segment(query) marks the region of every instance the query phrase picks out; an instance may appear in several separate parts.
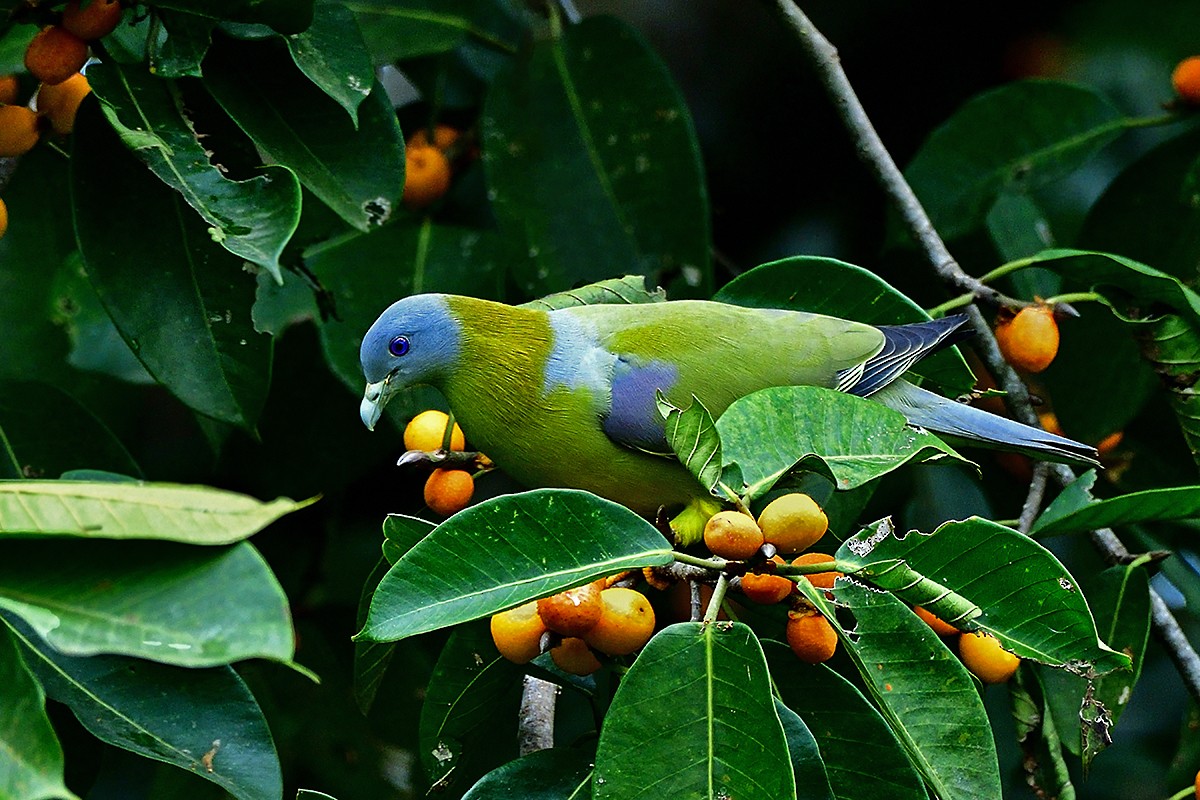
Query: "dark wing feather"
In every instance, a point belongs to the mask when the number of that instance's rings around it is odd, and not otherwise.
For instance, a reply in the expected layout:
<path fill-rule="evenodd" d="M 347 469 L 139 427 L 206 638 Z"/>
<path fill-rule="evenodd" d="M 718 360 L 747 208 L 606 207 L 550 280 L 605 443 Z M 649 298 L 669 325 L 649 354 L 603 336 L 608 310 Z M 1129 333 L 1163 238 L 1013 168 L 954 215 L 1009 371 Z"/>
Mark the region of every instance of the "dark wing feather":
<path fill-rule="evenodd" d="M 840 391 L 865 397 L 886 386 L 908 370 L 920 359 L 972 336 L 973 330 L 966 326 L 968 316 L 959 314 L 925 322 L 902 325 L 889 325 L 877 326 L 884 334 L 885 342 L 880 352 L 857 367 L 839 372 L 837 387 Z"/>

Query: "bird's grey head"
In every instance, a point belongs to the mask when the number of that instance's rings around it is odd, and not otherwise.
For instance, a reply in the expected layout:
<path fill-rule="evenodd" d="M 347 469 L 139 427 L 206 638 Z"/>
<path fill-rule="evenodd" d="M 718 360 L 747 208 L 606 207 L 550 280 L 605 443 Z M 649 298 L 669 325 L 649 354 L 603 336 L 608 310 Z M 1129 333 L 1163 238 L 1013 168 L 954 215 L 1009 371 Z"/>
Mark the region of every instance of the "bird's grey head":
<path fill-rule="evenodd" d="M 377 422 L 387 402 L 397 391 L 413 385 L 433 382 L 458 360 L 461 325 L 451 314 L 447 295 L 425 294 L 407 297 L 393 304 L 382 313 L 365 335 L 360 348 L 360 361 L 367 384 L 359 411 L 363 422 L 371 430 Z"/>

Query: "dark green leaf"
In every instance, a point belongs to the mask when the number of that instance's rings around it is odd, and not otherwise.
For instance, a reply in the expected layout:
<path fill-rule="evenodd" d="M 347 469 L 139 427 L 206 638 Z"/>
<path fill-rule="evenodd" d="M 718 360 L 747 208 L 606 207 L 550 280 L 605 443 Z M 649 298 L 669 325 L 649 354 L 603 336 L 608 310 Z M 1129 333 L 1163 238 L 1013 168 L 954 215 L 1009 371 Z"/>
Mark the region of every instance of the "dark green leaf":
<path fill-rule="evenodd" d="M 389 514 L 383 523 L 383 554 L 389 564 L 394 564 L 418 543 L 432 532 L 437 525 L 426 520 L 402 514 Z"/>
<path fill-rule="evenodd" d="M 58 536 L 111 539 L 158 539 L 196 544 L 221 545 L 244 539 L 286 514 L 309 505 L 313 500 L 298 503 L 282 497 L 265 504 L 248 496 L 209 487 L 173 484 L 27 480 L 23 481 L 0 481 L 0 536 Z"/>
<path fill-rule="evenodd" d="M 591 800 L 591 759 L 587 751 L 563 748 L 552 748 L 531 753 L 490 772 L 463 796 L 463 800 Z"/>
<path fill-rule="evenodd" d="M 218 665 L 258 657 L 290 662 L 294 649 L 293 632 L 286 597 L 264 560 L 248 542 L 222 549 L 188 547 L 176 544 L 10 540 L 0 542 L 0 607 L 20 617 L 52 647 L 62 654 L 85 656 L 101 653 L 120 654 L 189 667 Z"/>
<path fill-rule="evenodd" d="M 503 275 L 500 242 L 496 233 L 436 224 L 427 219 L 416 225 L 403 220 L 366 235 L 349 235 L 317 246 L 305 252 L 305 263 L 331 293 L 339 316 L 319 323 L 327 360 L 337 375 L 356 392 L 361 392 L 364 381 L 359 360 L 359 348 L 363 334 L 387 306 L 406 295 L 428 292 L 440 292 L 498 299 Z M 430 406 L 412 407 L 407 416 Z"/>
<path fill-rule="evenodd" d="M 838 551 L 837 559 L 868 581 L 875 572 L 884 576 L 900 559 L 918 573 L 955 592 L 983 610 L 981 615 L 955 623 L 965 629 L 990 632 L 1018 656 L 1054 666 L 1093 667 L 1097 673 L 1129 668 L 1129 659 L 1108 649 L 1099 641 L 1093 617 L 1073 578 L 1051 552 L 1021 533 L 984 519 L 974 518 L 945 524 L 929 535 L 914 531 L 902 537 L 883 525 L 869 528 L 847 541 Z M 902 586 L 891 589 L 902 598 L 921 604 L 943 619 L 953 619 L 936 602 L 928 604 L 926 596 L 909 598 Z"/>
<path fill-rule="evenodd" d="M 892 325 L 926 321 L 931 318 L 922 308 L 874 274 L 860 267 L 833 259 L 813 256 L 798 256 L 758 266 L 737 277 L 714 295 L 713 300 L 744 306 L 759 308 L 779 308 L 819 313 L 876 325 Z M 916 364 L 910 373 L 934 381 L 949 394 L 956 395 L 970 391 L 974 386 L 974 377 L 956 348 L 930 356 Z"/>
<path fill-rule="evenodd" d="M 564 308 L 594 304 L 628 304 L 662 302 L 667 301 L 666 293 L 661 287 L 653 290 L 647 289 L 644 276 L 630 275 L 621 278 L 604 280 L 562 292 L 551 294 L 536 300 L 525 303 L 521 306 L 549 311 Z"/>
<path fill-rule="evenodd" d="M 208 235 L 227 250 L 271 272 L 277 282 L 283 282 L 278 258 L 300 221 L 300 184 L 289 170 L 279 167 L 264 167 L 262 175 L 245 181 L 230 181 L 212 162 L 184 110 L 182 97 L 176 83 L 152 75 L 142 67 L 100 63 L 88 69 L 88 79 L 107 118 L 125 145 L 165 183 L 180 193 L 189 205 L 209 224 Z"/>
<path fill-rule="evenodd" d="M 873 401 L 818 387 L 802 386 L 768 388 L 734 401 L 716 423 L 726 464 L 737 463 L 754 497 L 764 493 L 804 457 L 815 453 L 833 473 L 840 491 L 856 488 L 905 464 L 949 457 L 961 459 L 954 451 L 931 434 L 911 428 L 902 414 Z"/>
<path fill-rule="evenodd" d="M 1066 489 L 1042 513 L 1031 530 L 1031 535 L 1044 536 L 1090 531 L 1100 528 L 1128 525 L 1144 522 L 1184 519 L 1200 517 L 1200 486 L 1185 486 L 1136 492 L 1104 500 L 1094 500 L 1089 491 L 1096 478 L 1095 471 L 1089 471 Z"/>
<path fill-rule="evenodd" d="M 101 117 L 98 105 L 86 99 L 78 112 L 72 160 L 72 195 L 76 233 L 88 275 L 123 337 L 154 378 L 195 411 L 225 422 L 253 430 L 266 398 L 272 362 L 272 339 L 254 332 L 250 312 L 254 297 L 254 282 L 242 269 L 242 260 L 215 244 L 204 221 L 183 202 L 182 196 L 166 187 L 129 154 Z"/>
<path fill-rule="evenodd" d="M 373 705 L 381 683 L 395 653 L 396 643 L 354 642 L 353 685 L 355 700 L 360 712 L 366 717 Z M 365 581 L 361 591 L 356 616 L 356 627 L 360 629 L 365 623 L 371 600 L 380 580 L 387 571 L 389 564 L 386 559 L 381 558 Z"/>
<path fill-rule="evenodd" d="M 915 764 L 937 796 L 946 799 L 1000 797 L 1000 777 L 995 745 L 988 719 L 971 675 L 940 638 L 895 596 L 840 578 L 834 586 L 835 601 L 851 610 L 856 622 L 851 637 L 851 655 L 862 677 Z"/>
<path fill-rule="evenodd" d="M 214 19 L 181 11 L 163 10 L 159 12 L 162 26 L 166 32 L 166 38 L 151 50 L 149 61 L 150 67 L 154 74 L 162 78 L 196 77 L 201 75 L 201 64 L 211 42 L 212 32 L 216 23 Z"/>
<path fill-rule="evenodd" d="M 31 673 L 7 627 L 0 623 L 0 686 L 4 687 L 4 703 L 0 705 L 0 749 L 5 754 L 0 759 L 0 796 L 17 800 L 40 800 L 44 798 L 75 798 L 64 784 L 64 768 L 62 748 L 46 714 L 44 693 L 41 686 Z"/>
<path fill-rule="evenodd" d="M 775 698 L 775 707 L 784 731 L 792 764 L 794 779 L 798 791 L 803 786 L 805 800 L 833 800 L 833 795 L 819 749 L 818 743 L 802 719 L 779 698 Z"/>
<path fill-rule="evenodd" d="M 1074 800 L 1076 795 L 1063 754 L 1063 744 L 1056 725 L 1054 716 L 1044 704 L 1040 685 L 1033 672 L 1027 669 L 1019 669 L 1012 682 L 1010 694 L 1018 727 L 1018 740 L 1023 756 L 1023 765 L 1029 787 L 1041 795 L 1059 800 Z"/>
<path fill-rule="evenodd" d="M 446 520 L 401 558 L 382 580 L 373 600 L 366 625 L 357 639 L 377 641 L 395 640 L 483 617 L 620 571 L 670 563 L 671 546 L 651 524 L 624 507 L 579 490 L 545 489 L 495 498 L 470 507 Z"/>
<path fill-rule="evenodd" d="M 679 460 L 707 491 L 713 492 L 721 481 L 722 467 L 721 441 L 711 415 L 694 394 L 691 399 L 691 404 L 685 409 L 681 409 L 670 403 L 660 391 L 656 391 L 656 402 L 659 414 L 665 419 L 665 433 L 667 442 Z"/>
<path fill-rule="evenodd" d="M 1111 287 L 1121 290 L 1126 295 L 1118 293 L 1109 297 L 1110 302 L 1119 308 L 1125 306 L 1125 295 L 1132 297 L 1132 304 L 1144 314 L 1150 312 L 1155 304 L 1161 304 L 1173 310 L 1196 328 L 1200 328 L 1200 295 L 1182 284 L 1179 279 L 1145 264 L 1123 256 L 1102 252 L 1062 249 L 1046 250 L 1026 260 L 1028 264 L 1049 269 L 1103 294 Z"/>
<path fill-rule="evenodd" d="M 24 56 L 29 43 L 38 31 L 37 26 L 25 25 L 14 25 L 0 35 L 0 74 L 14 74 L 24 71 Z M 16 3 L 8 3 L 14 7 Z"/>
<path fill-rule="evenodd" d="M 1027 193 L 1006 191 L 996 197 L 986 215 L 985 221 L 988 232 L 1002 259 L 1009 261 L 1030 256 L 1055 244 L 1043 211 Z M 1047 297 L 1055 293 L 1052 289 L 1036 293 Z"/>
<path fill-rule="evenodd" d="M 592 790 L 596 800 L 632 800 L 667 797 L 796 798 L 796 791 L 786 739 L 774 706 L 766 661 L 756 635 L 742 623 L 688 623 L 671 625 L 653 637 L 620 684 L 606 715 L 598 744 Z"/>
<path fill-rule="evenodd" d="M 127 344 L 103 305 L 84 268 L 81 254 L 76 250 L 59 271 L 53 291 L 55 312 L 54 321 L 67 332 L 71 343 L 68 364 L 80 370 L 104 374 L 128 383 L 151 386 L 156 382 Z M 264 270 L 261 274 L 273 286 L 278 285 Z"/>
<path fill-rule="evenodd" d="M 524 25 L 513 15 L 509 4 L 482 0 L 354 0 L 346 4 L 355 14 L 376 64 L 381 64 L 447 52 L 468 41 L 473 40 L 501 52 L 514 53 L 524 31 Z"/>
<path fill-rule="evenodd" d="M 197 14 L 215 19 L 264 24 L 283 34 L 292 34 L 301 32 L 308 28 L 313 18 L 315 0 L 156 0 L 155 6 Z"/>
<path fill-rule="evenodd" d="M 769 641 L 763 643 L 772 677 L 784 702 L 803 719 L 816 740 L 833 794 L 839 800 L 864 800 L 868 798 L 887 798 L 891 800 L 928 800 L 921 779 L 892 730 L 877 709 L 846 679 L 825 665 L 809 665 L 799 661 L 786 645 Z"/>
<path fill-rule="evenodd" d="M 1025 81 L 1006 85 L 971 98 L 929 136 L 904 172 L 941 236 L 954 239 L 978 227 L 1000 192 L 1028 191 L 1069 175 L 1124 130 L 1127 123 L 1104 97 L 1085 87 L 1045 81 Z"/>
<path fill-rule="evenodd" d="M 296 796 L 296 800 L 337 800 L 332 796 L 315 790 L 303 789 L 299 789 Z"/>
<path fill-rule="evenodd" d="M 481 621 L 455 629 L 442 651 L 429 682 L 422 707 L 419 732 L 419 752 L 422 766 L 431 783 L 443 790 L 455 787 L 460 791 L 490 769 L 516 756 L 516 723 L 523 669 L 500 655 L 492 641 L 488 623 Z"/>
<path fill-rule="evenodd" d="M 9 231 L 0 240 L 0 378 L 54 382 L 67 380 L 66 358 L 68 353 L 68 342 L 63 330 L 52 322 L 57 316 L 52 294 L 55 276 L 76 246 L 70 223 L 70 201 L 62 187 L 68 183 L 67 160 L 46 147 L 38 147 L 21 157 L 2 196 L 12 219 Z"/>
<path fill-rule="evenodd" d="M 304 185 L 352 226 L 364 232 L 387 221 L 397 209 L 404 183 L 404 145 L 394 113 L 381 86 L 376 83 L 358 109 L 358 128 L 334 99 L 330 98 L 293 65 L 286 51 L 276 41 L 241 42 L 217 38 L 203 64 L 206 85 L 229 115 L 240 125 L 270 161 L 290 168 Z M 246 80 L 245 75 L 255 75 L 255 80 Z"/>
<path fill-rule="evenodd" d="M 123 446 L 101 421 L 67 394 L 51 384 L 0 380 L 0 478 L 56 477 L 68 471 L 87 468 L 140 476 L 142 472 Z"/>
<path fill-rule="evenodd" d="M 535 46 L 530 57 L 501 74 L 487 96 L 483 119 L 483 150 L 493 208 L 503 231 L 528 252 L 528 259 L 513 266 L 522 289 L 535 295 L 609 277 L 618 269 L 659 277 L 668 273 L 681 273 L 693 293 L 705 295 L 711 284 L 708 210 L 696 137 L 688 111 L 663 64 L 632 29 L 612 18 L 592 17 Z M 573 214 L 560 213 L 564 197 L 571 197 Z"/>
<path fill-rule="evenodd" d="M 219 785 L 240 800 L 278 800 L 282 793 L 281 770 L 269 729 L 253 696 L 233 668 L 188 669 L 119 656 L 70 657 L 54 651 L 18 622 L 7 621 L 23 647 L 26 659 L 50 696 L 70 707 L 83 726 L 102 741 L 144 756 L 178 766 Z"/>
<path fill-rule="evenodd" d="M 1092 207 L 1079 234 L 1079 241 L 1089 249 L 1118 253 L 1151 265 L 1190 284 L 1196 284 L 1200 259 L 1200 206 L 1195 200 L 1200 181 L 1200 133 L 1194 130 L 1166 141 L 1120 172 Z"/>
<path fill-rule="evenodd" d="M 1139 342 L 1143 356 L 1152 364 L 1167 392 L 1167 398 L 1195 464 L 1200 468 L 1200 393 L 1194 389 L 1200 372 L 1200 329 L 1189 316 L 1168 314 L 1141 326 Z"/>
<path fill-rule="evenodd" d="M 1159 379 L 1140 352 L 1135 338 L 1136 332 L 1102 303 L 1079 303 L 1080 318 L 1062 320 L 1059 351 L 1053 363 L 1038 376 L 1053 404 L 1054 410 L 1067 436 L 1094 444 L 1115 431 L 1122 430 L 1135 419 L 1146 403 L 1159 389 Z M 1120 402 L 1097 402 L 1097 398 L 1120 398 Z M 1097 347 L 1096 342 L 1104 342 L 1104 347 Z M 1033 271 L 1024 269 L 1018 275 Z"/>
<path fill-rule="evenodd" d="M 1088 694 L 1088 680 L 1057 670 L 1040 670 L 1039 676 L 1043 685 L 1047 709 L 1052 713 L 1065 745 L 1070 752 L 1084 758 L 1085 768 L 1096 754 L 1108 744 L 1107 739 L 1129 702 L 1133 688 L 1140 675 L 1150 628 L 1150 600 L 1148 578 L 1144 567 L 1120 564 L 1102 572 L 1086 585 L 1086 595 L 1092 607 L 1102 639 L 1111 647 L 1130 656 L 1133 664 L 1133 670 L 1114 672 L 1094 680 L 1092 693 Z M 1086 722 L 1081 716 L 1085 713 L 1090 717 Z"/>
<path fill-rule="evenodd" d="M 336 3 L 322 3 L 316 7 L 312 24 L 306 31 L 287 37 L 287 43 L 297 67 L 314 83 L 346 110 L 353 122 L 357 125 L 359 106 L 370 93 L 375 80 L 374 69 L 352 12 L 343 5 Z"/>

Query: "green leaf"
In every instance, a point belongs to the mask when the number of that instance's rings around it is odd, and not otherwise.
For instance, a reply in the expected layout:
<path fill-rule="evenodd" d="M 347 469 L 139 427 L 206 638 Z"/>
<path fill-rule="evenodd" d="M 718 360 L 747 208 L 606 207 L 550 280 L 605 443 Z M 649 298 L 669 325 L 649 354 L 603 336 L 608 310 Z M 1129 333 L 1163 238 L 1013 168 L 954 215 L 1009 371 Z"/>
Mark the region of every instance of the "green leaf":
<path fill-rule="evenodd" d="M 36 26 L 24 25 L 14 25 L 4 31 L 0 39 L 0 74 L 14 74 L 24 71 L 24 56 L 29 43 L 39 30 Z M 15 2 L 8 5 L 15 6 Z"/>
<path fill-rule="evenodd" d="M 380 686 L 395 653 L 396 645 L 392 642 L 381 643 L 373 642 L 354 642 L 353 688 L 356 704 L 360 712 L 366 717 L 373 705 Z M 381 557 L 375 567 L 364 582 L 360 595 L 356 616 L 356 627 L 360 629 L 365 622 L 373 594 L 383 576 L 387 571 L 390 562 Z"/>
<path fill-rule="evenodd" d="M 45 798 L 75 798 L 64 783 L 64 765 L 62 748 L 45 712 L 45 697 L 42 687 L 31 673 L 7 628 L 0 623 L 0 683 L 4 688 L 5 701 L 0 707 L 0 749 L 5 754 L 0 759 L 0 796 L 17 800 L 41 800 Z"/>
<path fill-rule="evenodd" d="M 1122 254 L 1145 264 L 1149 264 L 1190 284 L 1197 282 L 1200 256 L 1200 208 L 1194 200 L 1200 181 L 1200 132 L 1192 130 L 1163 142 L 1121 171 L 1091 208 L 1078 237 L 1079 243 L 1088 249 Z"/>
<path fill-rule="evenodd" d="M 1004 191 L 997 196 L 986 214 L 985 221 L 988 233 L 1002 259 L 1009 261 L 1030 256 L 1055 244 L 1043 211 L 1029 195 L 1022 192 Z M 1056 293 L 1056 287 L 1047 287 L 1044 291 L 1030 292 L 1024 296 L 1040 295 L 1046 298 Z M 1014 273 L 1014 281 L 1026 273 Z"/>
<path fill-rule="evenodd" d="M 825 665 L 810 665 L 800 662 L 787 646 L 776 642 L 763 642 L 772 678 L 784 702 L 803 719 L 816 740 L 833 794 L 839 800 L 856 800 L 868 798 L 887 798 L 891 800 L 928 800 L 922 781 L 894 733 L 878 710 L 846 679 Z"/>
<path fill-rule="evenodd" d="M 1200 486 L 1184 486 L 1135 492 L 1104 500 L 1094 500 L 1089 492 L 1096 479 L 1094 469 L 1082 476 L 1063 491 L 1043 512 L 1035 522 L 1030 532 L 1035 537 L 1092 531 L 1099 528 L 1123 526 L 1146 522 L 1185 519 L 1200 517 Z"/>
<path fill-rule="evenodd" d="M 101 421 L 72 398 L 51 384 L 0 380 L 0 478 L 58 476 L 71 470 L 82 469 L 104 470 L 140 476 L 141 471 L 124 447 Z"/>
<path fill-rule="evenodd" d="M 482 617 L 621 571 L 665 564 L 672 560 L 672 548 L 657 529 L 629 509 L 580 490 L 545 489 L 498 497 L 470 507 L 446 520 L 402 557 L 383 578 L 373 600 L 366 624 L 356 640 L 393 641 Z"/>
<path fill-rule="evenodd" d="M 154 378 L 192 409 L 207 416 L 252 430 L 265 401 L 271 372 L 272 339 L 254 332 L 250 311 L 254 298 L 254 282 L 242 269 L 242 260 L 212 242 L 207 225 L 185 204 L 179 194 L 167 188 L 128 153 L 100 115 L 98 105 L 85 99 L 77 115 L 72 158 L 72 197 L 76 234 L 88 276 L 123 337 Z"/>
<path fill-rule="evenodd" d="M 297 502 L 284 498 L 265 503 L 248 496 L 203 486 L 157 483 L 115 483 L 103 481 L 0 481 L 0 537 L 34 535 L 110 539 L 157 539 L 195 544 L 220 545 L 239 541 L 255 533 L 282 516 L 305 507 L 316 500 Z"/>
<path fill-rule="evenodd" d="M 689 291 L 700 297 L 711 291 L 708 206 L 697 142 L 688 110 L 664 65 L 632 29 L 610 17 L 591 17 L 534 46 L 530 58 L 514 63 L 497 78 L 486 99 L 482 123 L 483 151 L 493 209 L 502 231 L 528 253 L 528 259 L 514 263 L 515 276 L 522 289 L 533 296 L 612 276 L 616 269 L 651 275 L 682 274 Z M 564 197 L 570 197 L 574 213 L 560 213 Z"/>
<path fill-rule="evenodd" d="M 1119 308 L 1126 305 L 1127 296 L 1132 298 L 1132 304 L 1146 314 L 1154 304 L 1161 304 L 1173 310 L 1195 328 L 1200 328 L 1200 295 L 1181 283 L 1179 279 L 1145 264 L 1123 256 L 1101 252 L 1065 249 L 1046 250 L 1023 261 L 1024 263 L 1049 269 L 1107 296 L 1110 286 L 1122 291 L 1109 297 L 1109 302 Z"/>
<path fill-rule="evenodd" d="M 332 796 L 315 790 L 303 789 L 298 789 L 296 796 L 296 800 L 337 800 Z"/>
<path fill-rule="evenodd" d="M 927 321 L 931 318 L 921 307 L 870 271 L 835 259 L 812 256 L 798 256 L 760 265 L 735 278 L 713 296 L 716 301 L 756 308 L 778 308 L 824 314 L 876 325 L 893 325 Z M 964 394 L 974 388 L 974 377 L 957 348 L 951 348 L 921 360 L 910 370 L 911 374 L 931 380 L 952 395 Z"/>
<path fill-rule="evenodd" d="M 1192 319 L 1169 313 L 1142 326 L 1138 339 L 1143 356 L 1151 363 L 1159 376 L 1194 463 L 1200 468 L 1200 394 L 1194 388 L 1200 374 L 1200 329 Z"/>
<path fill-rule="evenodd" d="M 690 622 L 671 625 L 654 636 L 619 685 L 603 724 L 596 755 L 592 789 L 595 800 L 633 800 L 668 797 L 757 797 L 779 800 L 797 797 L 787 743 L 774 706 L 766 661 L 756 635 L 742 623 L 703 624 Z"/>
<path fill-rule="evenodd" d="M 513 15 L 509 4 L 483 0 L 354 0 L 345 4 L 356 16 L 376 65 L 448 52 L 468 41 L 475 41 L 501 52 L 515 53 L 526 27 Z"/>
<path fill-rule="evenodd" d="M 801 386 L 768 388 L 737 399 L 716 422 L 726 464 L 737 463 L 753 496 L 759 496 L 808 455 L 817 455 L 830 469 L 840 490 L 854 489 L 911 462 L 961 457 L 932 434 L 910 428 L 903 415 L 876 402 L 819 387 Z"/>
<path fill-rule="evenodd" d="M 500 800 L 504 798 L 520 798 L 524 800 L 591 800 L 591 757 L 586 751 L 566 748 L 554 748 L 534 752 L 491 771 L 463 796 L 463 800 Z"/>
<path fill-rule="evenodd" d="M 313 18 L 315 0 L 156 0 L 157 7 L 184 11 L 221 20 L 264 24 L 283 34 L 298 33 L 308 28 Z"/>
<path fill-rule="evenodd" d="M 891 532 L 889 524 L 868 528 L 845 542 L 836 554 L 839 562 L 867 581 L 884 580 L 898 560 L 983 609 L 981 615 L 955 623 L 968 630 L 981 630 L 995 635 L 1006 648 L 1021 657 L 1050 665 L 1083 669 L 1090 664 L 1097 673 L 1129 668 L 1129 658 L 1110 650 L 1099 640 L 1092 616 L 1075 580 L 1053 554 L 1033 540 L 1013 530 L 984 519 L 974 518 L 959 522 L 948 522 L 929 535 L 914 531 L 904 536 Z M 938 603 L 927 603 L 925 596 L 909 597 L 904 587 L 887 586 L 900 597 L 921 604 L 943 619 L 954 619 L 953 614 L 944 615 Z"/>
<path fill-rule="evenodd" d="M 335 100 L 329 97 L 293 65 L 287 53 L 276 41 L 245 42 L 217 38 L 203 64 L 205 84 L 228 114 L 238 123 L 270 161 L 290 168 L 302 183 L 351 226 L 364 232 L 385 223 L 397 208 L 403 188 L 405 168 L 404 145 L 394 113 L 381 86 L 376 81 L 369 96 L 359 105 L 357 127 Z"/>
<path fill-rule="evenodd" d="M 85 656 L 102 653 L 127 655 L 187 667 L 220 665 L 258 657 L 290 662 L 295 647 L 287 598 L 261 555 L 247 543 L 220 549 L 186 547 L 178 544 L 7 540 L 0 543 L 0 606 L 28 623 L 48 645 L 63 654 Z"/>
<path fill-rule="evenodd" d="M 201 63 L 211 43 L 213 29 L 217 23 L 214 19 L 181 11 L 159 10 L 159 17 L 167 37 L 149 52 L 149 64 L 151 71 L 161 78 L 197 77 L 201 75 Z"/>
<path fill-rule="evenodd" d="M 278 283 L 283 283 L 279 258 L 300 219 L 300 185 L 288 168 L 264 167 L 262 175 L 245 181 L 229 180 L 211 160 L 185 111 L 180 90 L 173 81 L 156 77 L 141 67 L 102 62 L 88 69 L 88 79 L 107 119 L 126 146 L 166 184 L 177 191 L 208 224 L 207 235 L 231 253 L 270 271 Z"/>
<path fill-rule="evenodd" d="M 434 523 L 412 516 L 400 514 L 389 514 L 383 524 L 384 541 L 382 546 L 383 554 L 388 563 L 393 565 L 418 543 L 431 533 L 437 527 Z"/>
<path fill-rule="evenodd" d="M 945 800 L 1001 796 L 1000 775 L 994 740 L 985 710 L 970 674 L 940 638 L 895 596 L 840 578 L 834 588 L 835 602 L 848 608 L 857 622 L 846 644 L 867 687 L 935 795 Z"/>
<path fill-rule="evenodd" d="M 1151 623 L 1149 583 L 1145 567 L 1130 564 L 1114 566 L 1100 573 L 1085 585 L 1087 597 L 1095 615 L 1102 638 L 1113 648 L 1131 656 L 1133 668 L 1129 671 L 1118 671 L 1095 679 L 1089 692 L 1089 681 L 1082 677 L 1056 670 L 1040 670 L 1039 675 L 1044 691 L 1046 708 L 1053 715 L 1056 728 L 1062 733 L 1064 745 L 1072 754 L 1083 757 L 1085 770 L 1095 756 L 1111 742 L 1112 730 L 1127 706 L 1141 671 Z"/>
<path fill-rule="evenodd" d="M 1045 705 L 1041 686 L 1031 669 L 1020 668 L 1010 684 L 1010 696 L 1013 706 L 1013 715 L 1018 727 L 1018 742 L 1022 751 L 1026 780 L 1031 789 L 1043 796 L 1067 800 L 1073 800 L 1076 796 L 1063 753 L 1063 746 L 1054 717 Z"/>
<path fill-rule="evenodd" d="M 348 387 L 361 394 L 364 381 L 359 356 L 362 336 L 383 310 L 394 301 L 411 294 L 441 292 L 494 299 L 500 297 L 503 265 L 500 239 L 496 233 L 435 224 L 426 219 L 415 225 L 403 220 L 368 234 L 340 237 L 308 249 L 304 261 L 332 295 L 339 318 L 320 321 L 321 338 L 329 365 Z M 424 409 L 414 406 L 406 417 Z"/>
<path fill-rule="evenodd" d="M 10 181 L 5 187 L 3 198 L 13 219 L 9 230 L 0 240 L 0 378 L 26 380 L 34 377 L 47 382 L 66 381 L 68 373 L 65 363 L 69 347 L 63 329 L 52 322 L 56 315 L 53 291 L 55 276 L 75 248 L 69 198 L 62 187 L 68 183 L 67 161 L 47 147 L 37 147 L 20 158 Z"/>
<path fill-rule="evenodd" d="M 995 198 L 1003 192 L 1026 192 L 1068 176 L 1124 131 L 1128 123 L 1104 97 L 1085 87 L 1045 81 L 1014 82 L 971 98 L 928 137 L 904 172 L 936 228 L 947 240 L 969 233 L 982 223 Z"/>
<path fill-rule="evenodd" d="M 804 799 L 809 800 L 834 800 L 828 777 L 822 761 L 818 743 L 802 719 L 780 699 L 775 697 L 775 708 L 783 728 L 792 764 L 796 788 L 804 787 Z"/>
<path fill-rule="evenodd" d="M 722 468 L 721 442 L 711 415 L 694 394 L 687 409 L 680 409 L 668 401 L 660 390 L 656 390 L 656 402 L 658 411 L 665 421 L 665 433 L 668 444 L 680 461 L 708 492 L 714 493 L 721 479 Z"/>
<path fill-rule="evenodd" d="M 566 291 L 547 295 L 539 299 L 525 303 L 520 306 L 548 311 L 571 307 L 595 304 L 629 304 L 666 302 L 666 292 L 660 287 L 650 291 L 646 286 L 646 279 L 639 275 L 629 275 L 625 277 L 600 281 Z"/>
<path fill-rule="evenodd" d="M 278 800 L 282 793 L 281 770 L 270 731 L 252 694 L 232 667 L 190 669 L 117 656 L 72 657 L 55 652 L 21 624 L 9 621 L 29 664 L 52 698 L 69 706 L 83 726 L 102 741 L 158 761 L 172 764 L 217 784 L 241 800 Z"/>
<path fill-rule="evenodd" d="M 316 6 L 312 25 L 305 31 L 287 37 L 287 44 L 297 67 L 315 84 L 346 110 L 356 127 L 358 122 L 358 108 L 370 93 L 375 80 L 375 73 L 361 33 L 350 10 L 338 3 L 323 3 Z"/>
<path fill-rule="evenodd" d="M 516 725 L 523 668 L 500 655 L 492 641 L 489 624 L 481 621 L 455 629 L 442 651 L 426 689 L 419 727 L 419 749 L 421 764 L 432 785 L 442 790 L 465 787 L 492 768 L 516 756 Z"/>

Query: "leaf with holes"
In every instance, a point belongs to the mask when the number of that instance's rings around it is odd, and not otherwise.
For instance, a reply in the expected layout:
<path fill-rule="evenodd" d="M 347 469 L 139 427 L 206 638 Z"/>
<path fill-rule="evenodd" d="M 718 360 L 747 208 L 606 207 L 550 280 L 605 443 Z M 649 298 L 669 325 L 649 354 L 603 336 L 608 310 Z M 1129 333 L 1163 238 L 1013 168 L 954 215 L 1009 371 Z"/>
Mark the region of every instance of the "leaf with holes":
<path fill-rule="evenodd" d="M 301 194 L 295 175 L 284 167 L 264 167 L 261 175 L 241 182 L 229 179 L 213 164 L 184 108 L 180 89 L 171 81 L 152 75 L 142 68 L 106 62 L 91 65 L 87 77 L 108 120 L 127 147 L 163 181 L 177 192 L 209 225 L 209 236 L 230 252 L 268 270 L 282 284 L 279 256 L 299 223 Z"/>
<path fill-rule="evenodd" d="M 903 536 L 883 526 L 871 526 L 845 542 L 836 554 L 839 561 L 870 582 L 873 573 L 890 571 L 899 559 L 915 572 L 952 591 L 979 607 L 983 613 L 959 623 L 964 629 L 990 632 L 1018 656 L 1053 666 L 1092 667 L 1098 673 L 1130 668 L 1129 658 L 1113 651 L 1100 641 L 1092 616 L 1075 580 L 1052 553 L 1025 535 L 985 519 L 973 518 L 959 522 L 948 522 L 929 535 L 915 531 Z M 907 600 L 905 589 L 897 587 L 891 591 Z"/>

